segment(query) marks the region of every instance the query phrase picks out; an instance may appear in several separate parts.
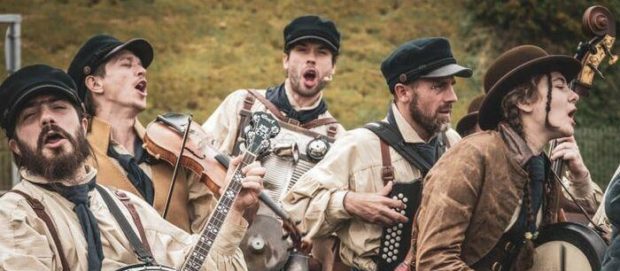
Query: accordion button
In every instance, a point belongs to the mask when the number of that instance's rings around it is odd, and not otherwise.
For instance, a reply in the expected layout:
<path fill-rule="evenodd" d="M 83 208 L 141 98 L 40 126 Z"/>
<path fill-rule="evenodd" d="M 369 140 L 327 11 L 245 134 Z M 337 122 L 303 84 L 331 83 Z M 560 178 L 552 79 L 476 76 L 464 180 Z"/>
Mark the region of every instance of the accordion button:
<path fill-rule="evenodd" d="M 389 248 L 390 250 L 394 250 L 394 246 L 392 245 L 390 245 Z"/>
<path fill-rule="evenodd" d="M 396 262 L 397 258 L 397 257 L 395 254 L 392 258 L 392 260 Z"/>
<path fill-rule="evenodd" d="M 406 197 L 401 200 L 405 203 L 409 202 L 408 201 L 408 198 Z"/>
<path fill-rule="evenodd" d="M 396 235 L 397 237 L 396 232 L 392 232 L 391 235 L 392 237 L 396 237 Z"/>
<path fill-rule="evenodd" d="M 393 196 L 392 199 L 397 200 L 398 199 L 397 196 Z"/>
<path fill-rule="evenodd" d="M 407 207 L 407 204 L 404 204 L 404 209 L 408 208 Z"/>
<path fill-rule="evenodd" d="M 403 216 L 404 215 L 406 214 L 405 210 L 401 210 L 400 212 Z"/>
<path fill-rule="evenodd" d="M 390 243 L 390 242 L 386 240 L 384 243 L 384 246 L 388 246 Z"/>
<path fill-rule="evenodd" d="M 399 228 L 403 228 L 403 224 L 401 223 L 399 223 L 398 226 Z"/>
<path fill-rule="evenodd" d="M 395 243 L 394 245 L 397 249 L 398 248 L 400 244 L 399 243 Z"/>
<path fill-rule="evenodd" d="M 386 253 L 388 252 L 388 247 L 384 247 L 383 251 Z"/>
<path fill-rule="evenodd" d="M 389 251 L 387 255 L 390 257 L 393 255 L 392 251 Z"/>
<path fill-rule="evenodd" d="M 397 233 L 399 235 L 403 234 L 402 233 L 402 230 L 398 230 Z"/>
<path fill-rule="evenodd" d="M 392 228 L 388 228 L 387 231 L 389 233 L 393 232 L 392 231 Z"/>
<path fill-rule="evenodd" d="M 382 254 L 382 258 L 385 259 L 387 259 L 387 255 L 386 254 Z"/>
<path fill-rule="evenodd" d="M 396 236 L 396 241 L 401 241 L 401 237 L 400 236 Z"/>
<path fill-rule="evenodd" d="M 394 249 L 394 253 L 395 255 L 399 253 L 399 250 L 398 249 Z"/>
<path fill-rule="evenodd" d="M 391 257 L 390 259 L 389 257 L 386 261 L 389 263 L 393 262 L 392 261 Z"/>
<path fill-rule="evenodd" d="M 402 199 L 404 196 L 402 193 L 399 193 L 398 196 L 398 198 Z"/>

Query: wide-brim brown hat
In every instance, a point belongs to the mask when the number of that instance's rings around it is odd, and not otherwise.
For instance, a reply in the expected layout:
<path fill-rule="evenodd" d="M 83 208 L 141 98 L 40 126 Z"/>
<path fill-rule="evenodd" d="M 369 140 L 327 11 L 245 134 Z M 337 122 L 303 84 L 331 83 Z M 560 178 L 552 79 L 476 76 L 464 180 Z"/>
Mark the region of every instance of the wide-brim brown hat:
<path fill-rule="evenodd" d="M 581 63 L 572 57 L 563 55 L 549 55 L 546 51 L 539 47 L 531 45 L 523 45 L 511 49 L 499 56 L 490 67 L 485 75 L 484 84 L 486 94 L 479 111 L 479 125 L 482 130 L 494 129 L 503 118 L 502 114 L 501 103 L 504 96 L 519 84 L 524 82 L 534 75 L 547 73 L 556 71 L 562 73 L 568 83 L 576 76 L 581 69 Z"/>
<path fill-rule="evenodd" d="M 478 118 L 478 111 L 476 111 L 467 114 L 458 121 L 456 126 L 456 130 L 462 137 L 477 124 Z"/>

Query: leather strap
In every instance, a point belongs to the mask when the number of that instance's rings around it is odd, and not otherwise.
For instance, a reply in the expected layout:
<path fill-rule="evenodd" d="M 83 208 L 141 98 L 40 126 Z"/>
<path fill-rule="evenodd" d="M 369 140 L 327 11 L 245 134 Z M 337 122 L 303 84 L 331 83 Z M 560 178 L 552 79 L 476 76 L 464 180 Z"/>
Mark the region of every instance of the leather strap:
<path fill-rule="evenodd" d="M 50 233 L 58 251 L 58 255 L 60 259 L 62 268 L 63 271 L 69 271 L 69 265 L 66 257 L 63 252 L 64 250 L 61 243 L 56 229 L 49 215 L 45 212 L 45 208 L 43 204 L 38 200 L 19 190 L 14 189 L 6 192 L 11 192 L 16 193 L 20 195 L 26 199 L 28 203 L 32 208 L 38 217 L 44 221 Z"/>
<path fill-rule="evenodd" d="M 382 178 L 384 186 L 389 182 L 394 180 L 395 179 L 394 174 L 394 168 L 392 164 L 391 163 L 391 158 L 388 145 L 382 138 L 380 141 L 380 145 L 382 161 Z"/>
<path fill-rule="evenodd" d="M 322 118 L 313 120 L 308 122 L 301 125 L 300 126 L 306 129 L 311 129 L 317 127 L 323 126 L 325 125 L 338 123 L 339 122 L 335 119 L 331 117 L 325 117 L 327 118 Z M 332 127 L 334 126 L 330 126 L 328 129 Z"/>
<path fill-rule="evenodd" d="M 152 251 L 149 244 L 147 239 L 145 233 L 141 220 L 134 206 L 130 201 L 129 197 L 122 191 L 116 190 L 115 194 L 117 197 L 123 204 L 129 212 L 138 230 L 142 243 L 147 251 L 152 255 Z"/>
<path fill-rule="evenodd" d="M 114 217 L 121 229 L 133 248 L 135 253 L 140 261 L 145 263 L 149 265 L 155 265 L 156 262 L 149 250 L 147 250 L 141 241 L 136 235 L 131 226 L 119 208 L 114 201 L 111 196 L 104 188 L 97 184 L 96 188 L 99 193 L 107 206 L 110 212 Z"/>
<path fill-rule="evenodd" d="M 338 129 L 336 125 L 332 125 L 328 127 L 327 134 L 328 138 L 333 138 L 334 140 Z"/>
<path fill-rule="evenodd" d="M 432 165 L 431 165 L 425 160 L 416 152 L 405 148 L 404 142 L 401 136 L 397 132 L 393 131 L 389 124 L 379 121 L 378 122 L 370 123 L 364 126 L 366 128 L 370 130 L 376 134 L 379 138 L 383 140 L 388 144 L 396 151 L 405 159 L 411 164 L 421 171 L 423 177 L 427 174 L 430 169 Z"/>
<path fill-rule="evenodd" d="M 251 95 L 257 99 L 278 119 L 283 122 L 295 125 L 295 126 L 299 126 L 306 129 L 310 129 L 330 124 L 339 123 L 336 119 L 330 117 L 317 119 L 308 122 L 303 124 L 296 120 L 283 115 L 281 111 L 270 101 L 265 97 L 259 93 L 255 90 L 247 90 Z"/>
<path fill-rule="evenodd" d="M 255 101 L 254 96 L 250 95 L 245 96 L 243 106 L 239 113 L 240 117 L 240 121 L 234 139 L 235 140 L 232 154 L 235 155 L 239 154 L 240 151 L 238 142 L 239 136 L 243 136 L 242 129 L 246 127 L 250 119 L 252 113 L 251 109 Z"/>

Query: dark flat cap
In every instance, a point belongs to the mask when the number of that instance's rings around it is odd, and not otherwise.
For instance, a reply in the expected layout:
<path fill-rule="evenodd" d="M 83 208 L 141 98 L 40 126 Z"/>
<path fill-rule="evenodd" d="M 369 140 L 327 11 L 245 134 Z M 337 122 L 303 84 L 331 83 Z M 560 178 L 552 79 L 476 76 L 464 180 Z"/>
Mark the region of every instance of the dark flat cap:
<path fill-rule="evenodd" d="M 519 84 L 524 82 L 533 76 L 550 72 L 555 71 L 562 73 L 568 83 L 576 76 L 581 69 L 581 63 L 572 57 L 564 55 L 550 55 L 542 48 L 532 45 L 522 45 L 513 48 L 505 52 L 496 59 L 491 65 L 485 75 L 484 84 L 486 95 L 480 107 L 479 114 L 479 126 L 484 130 L 495 129 L 499 123 L 503 118 L 501 103 L 504 97 L 515 87 Z"/>
<path fill-rule="evenodd" d="M 338 53 L 340 45 L 340 34 L 336 28 L 335 24 L 331 21 L 327 19 L 312 15 L 298 17 L 290 22 L 284 29 L 284 50 L 288 51 L 293 44 L 303 40 L 317 40 L 323 42 L 331 48 L 334 53 Z"/>
<path fill-rule="evenodd" d="M 24 103 L 29 99 L 42 94 L 50 94 L 57 95 L 68 100 L 79 108 L 81 108 L 81 101 L 78 97 L 76 87 L 72 79 L 62 70 L 41 64 L 24 67 L 11 75 L 0 85 L 0 103 L 1 125 L 10 138 L 14 134 L 15 122 L 17 116 L 21 110 Z"/>
<path fill-rule="evenodd" d="M 394 87 L 397 83 L 406 83 L 411 82 L 419 78 L 435 78 L 448 76 L 471 77 L 472 73 L 472 69 L 458 65 L 451 51 L 450 45 L 447 39 L 439 37 L 433 37 L 429 38 L 423 38 L 410 41 L 403 44 L 390 54 L 381 64 L 381 70 L 390 89 L 393 93 Z"/>
<path fill-rule="evenodd" d="M 84 99 L 87 90 L 84 81 L 86 76 L 90 75 L 102 64 L 116 53 L 124 49 L 128 50 L 135 54 L 141 61 L 143 67 L 147 68 L 153 60 L 153 48 L 146 40 L 138 38 L 130 40 L 126 42 L 122 42 L 112 36 L 104 35 L 97 35 L 92 37 L 81 47 L 76 55 L 73 59 L 68 69 L 68 73 L 74 80 L 78 88 L 79 98 Z"/>

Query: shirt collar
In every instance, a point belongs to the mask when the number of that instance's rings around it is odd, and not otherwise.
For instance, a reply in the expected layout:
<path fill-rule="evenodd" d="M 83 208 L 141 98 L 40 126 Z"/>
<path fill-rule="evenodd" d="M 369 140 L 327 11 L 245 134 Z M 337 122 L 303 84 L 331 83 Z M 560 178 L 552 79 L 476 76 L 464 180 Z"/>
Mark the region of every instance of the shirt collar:
<path fill-rule="evenodd" d="M 402 135 L 405 142 L 407 143 L 427 143 L 433 140 L 433 138 L 437 136 L 437 134 L 433 135 L 427 142 L 424 141 L 415 130 L 405 119 L 402 115 L 395 103 L 391 103 L 392 111 L 394 115 L 395 120 L 399 130 Z"/>
<path fill-rule="evenodd" d="M 45 184 L 49 183 L 49 180 L 44 179 L 42 176 L 36 175 L 26 169 L 22 167 L 19 171 L 22 178 L 23 179 L 33 183 Z M 97 172 L 95 168 L 85 164 L 86 173 L 82 180 L 78 180 L 77 184 L 83 184 L 88 182 L 92 180 L 96 176 Z M 76 185 L 76 183 L 72 182 L 63 181 L 59 183 L 68 186 Z"/>

